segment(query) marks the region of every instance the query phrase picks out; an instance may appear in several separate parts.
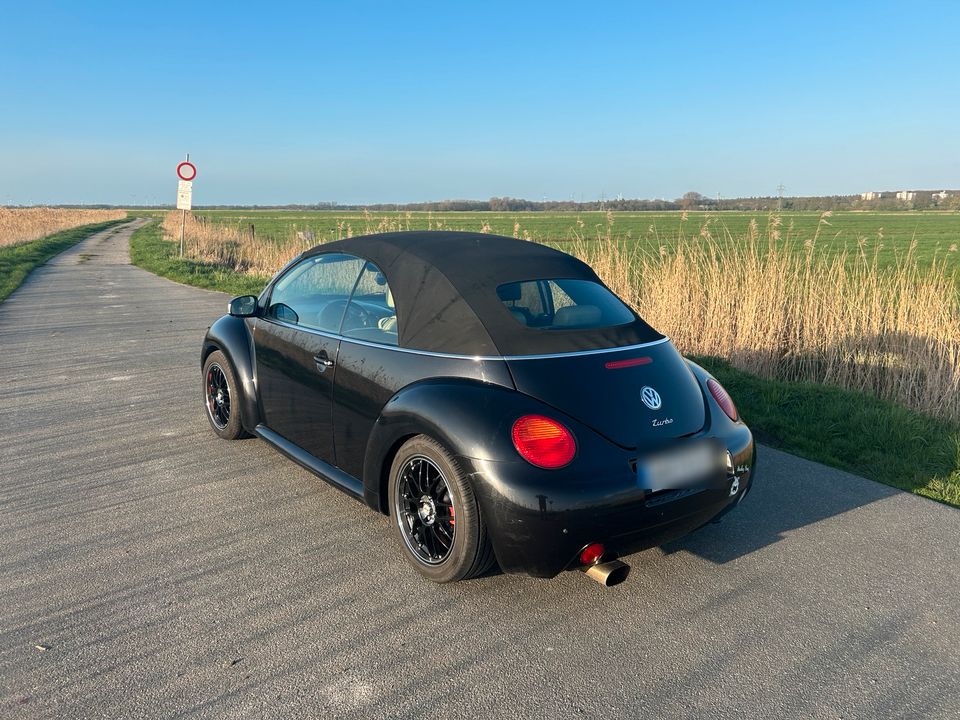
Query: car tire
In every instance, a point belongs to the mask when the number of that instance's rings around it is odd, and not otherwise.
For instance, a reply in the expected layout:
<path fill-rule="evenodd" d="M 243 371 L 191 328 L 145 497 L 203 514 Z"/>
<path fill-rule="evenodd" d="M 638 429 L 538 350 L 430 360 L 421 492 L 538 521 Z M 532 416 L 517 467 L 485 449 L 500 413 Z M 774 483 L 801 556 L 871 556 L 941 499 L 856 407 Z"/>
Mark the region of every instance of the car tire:
<path fill-rule="evenodd" d="M 489 570 L 495 559 L 489 537 L 475 496 L 456 460 L 441 444 L 427 436 L 421 435 L 410 439 L 400 448 L 391 465 L 388 488 L 391 520 L 407 559 L 423 576 L 436 583 L 447 583 L 475 577 Z"/>
<path fill-rule="evenodd" d="M 249 436 L 242 426 L 240 394 L 239 384 L 232 367 L 223 352 L 218 350 L 211 353 L 204 362 L 202 376 L 202 399 L 207 419 L 215 433 L 222 439 L 233 440 Z"/>

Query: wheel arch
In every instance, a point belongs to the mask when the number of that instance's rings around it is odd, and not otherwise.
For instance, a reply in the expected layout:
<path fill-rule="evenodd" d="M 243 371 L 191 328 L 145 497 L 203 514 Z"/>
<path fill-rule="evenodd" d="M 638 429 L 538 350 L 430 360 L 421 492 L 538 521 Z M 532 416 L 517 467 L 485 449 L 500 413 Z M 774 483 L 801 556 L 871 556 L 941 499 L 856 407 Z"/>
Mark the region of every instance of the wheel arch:
<path fill-rule="evenodd" d="M 256 385 L 253 342 L 251 333 L 244 319 L 227 315 L 220 318 L 209 328 L 203 342 L 200 361 L 202 367 L 211 353 L 219 350 L 224 354 L 238 380 L 241 397 L 241 418 L 244 429 L 248 432 L 252 433 L 261 420 Z"/>
<path fill-rule="evenodd" d="M 379 472 L 378 477 L 372 479 L 377 489 L 377 493 L 373 503 L 374 509 L 385 515 L 390 515 L 387 489 L 389 484 L 389 478 L 394 459 L 404 445 L 411 439 L 425 433 L 408 432 L 396 438 L 386 450 L 382 458 L 379 462 Z M 365 489 L 366 496 L 366 483 L 364 483 Z"/>
<path fill-rule="evenodd" d="M 400 390 L 386 403 L 368 438 L 363 467 L 364 500 L 371 508 L 388 515 L 389 509 L 386 489 L 392 462 L 402 445 L 415 435 L 425 435 L 439 442 L 453 455 L 490 460 L 515 459 L 515 454 L 510 439 L 509 427 L 519 412 L 518 407 L 528 404 L 523 400 L 535 402 L 514 390 L 476 380 L 457 378 L 438 378 L 415 383 Z"/>

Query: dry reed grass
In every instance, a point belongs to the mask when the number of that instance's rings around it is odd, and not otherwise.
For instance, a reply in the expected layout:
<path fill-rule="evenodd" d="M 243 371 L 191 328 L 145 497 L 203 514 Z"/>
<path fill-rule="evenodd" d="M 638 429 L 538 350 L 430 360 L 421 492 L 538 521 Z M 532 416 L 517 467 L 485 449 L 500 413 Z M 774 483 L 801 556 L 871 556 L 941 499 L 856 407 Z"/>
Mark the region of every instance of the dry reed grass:
<path fill-rule="evenodd" d="M 577 239 L 563 248 L 588 262 L 610 287 L 654 326 L 669 335 L 684 354 L 723 357 L 736 367 L 767 378 L 820 382 L 867 392 L 936 417 L 960 421 L 960 301 L 955 278 L 944 262 L 918 264 L 910 247 L 890 266 L 880 267 L 867 241 L 842 253 L 827 253 L 817 250 L 820 227 L 830 224 L 825 212 L 814 236 L 802 243 L 782 239 L 780 217 L 771 214 L 763 231 L 755 221 L 744 236 L 734 237 L 711 221 L 652 253 L 614 233 L 615 216 L 609 212 L 605 228 L 598 228 L 595 237 L 585 237 L 582 222 L 573 230 Z M 298 253 L 318 243 L 316 239 L 293 235 L 285 242 L 257 239 L 246 230 L 218 224 L 187 214 L 186 234 L 191 256 L 244 273 L 269 276 Z M 362 233 L 410 229 L 410 218 L 394 217 L 379 219 L 366 215 Z M 168 213 L 163 224 L 169 238 L 179 237 L 180 214 Z M 355 229 L 343 223 L 337 227 L 337 237 L 350 237 Z M 455 229 L 431 220 L 431 229 Z M 528 237 L 517 224 L 513 235 Z"/>
<path fill-rule="evenodd" d="M 863 391 L 937 417 L 960 421 L 960 301 L 954 276 L 942 260 L 923 266 L 913 259 L 914 247 L 908 248 L 892 266 L 879 267 L 876 253 L 863 244 L 853 250 L 827 255 L 817 251 L 817 235 L 803 243 L 781 242 L 778 217 L 771 215 L 765 235 L 754 225 L 745 237 L 715 237 L 709 227 L 651 255 L 609 236 L 576 242 L 572 252 L 592 265 L 605 282 L 655 327 L 669 335 L 684 354 L 722 357 L 741 369 L 766 378 L 813 381 Z"/>
<path fill-rule="evenodd" d="M 313 247 L 325 239 L 342 239 L 355 235 L 351 223 L 338 222 L 333 238 L 315 239 L 314 234 L 294 231 L 284 240 L 258 238 L 250 225 L 227 225 L 214 222 L 188 212 L 185 217 L 185 241 L 187 254 L 195 259 L 216 264 L 243 273 L 264 276 L 271 276 L 288 261 L 300 253 Z M 409 217 L 377 218 L 366 212 L 362 234 L 410 230 Z M 181 224 L 181 212 L 172 210 L 164 216 L 163 229 L 167 239 L 179 239 Z M 443 222 L 431 223 L 431 229 L 441 229 Z"/>
<path fill-rule="evenodd" d="M 187 255 L 192 258 L 224 267 L 236 272 L 257 275 L 271 275 L 291 258 L 315 244 L 314 242 L 292 237 L 286 243 L 277 243 L 266 240 L 259 240 L 250 232 L 240 226 L 231 226 L 210 222 L 206 218 L 187 212 L 185 218 L 185 244 Z M 181 212 L 173 211 L 164 215 L 163 226 L 164 233 L 168 239 L 179 239 L 181 223 Z"/>
<path fill-rule="evenodd" d="M 64 230 L 83 225 L 125 218 L 127 213 L 121 210 L 93 209 L 73 209 L 49 207 L 14 208 L 0 207 L 0 247 L 24 243 Z"/>

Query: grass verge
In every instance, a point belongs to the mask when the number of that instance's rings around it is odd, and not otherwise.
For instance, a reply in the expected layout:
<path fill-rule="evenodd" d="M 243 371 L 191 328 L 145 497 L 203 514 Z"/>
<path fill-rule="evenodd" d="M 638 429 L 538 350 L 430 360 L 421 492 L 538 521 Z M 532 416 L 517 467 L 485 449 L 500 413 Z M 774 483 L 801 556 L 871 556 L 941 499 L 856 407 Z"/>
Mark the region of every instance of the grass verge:
<path fill-rule="evenodd" d="M 259 295 L 270 278 L 241 274 L 217 265 L 178 256 L 179 246 L 175 243 L 164 239 L 161 226 L 156 221 L 140 228 L 133 233 L 130 242 L 130 260 L 136 265 L 155 274 L 183 284 L 230 293 L 234 295 Z"/>
<path fill-rule="evenodd" d="M 739 410 L 760 442 L 796 455 L 844 470 L 960 508 L 960 426 L 926 416 L 867 394 L 814 383 L 766 380 L 734 368 L 724 360 L 713 358 L 695 358 L 697 362 L 717 377 L 735 399 Z"/>
<path fill-rule="evenodd" d="M 0 247 L 0 303 L 19 287 L 34 269 L 75 244 L 109 227 L 127 221 L 125 218 L 71 228 L 39 239 L 11 246 Z"/>
<path fill-rule="evenodd" d="M 813 383 L 766 380 L 731 367 L 726 361 L 714 358 L 695 359 L 718 378 L 731 393 L 759 441 L 785 451 L 945 503 L 960 507 L 960 428 L 863 393 Z M 234 294 L 259 294 L 269 278 L 244 275 L 213 264 L 177 257 L 178 244 L 163 239 L 159 223 L 152 223 L 136 231 L 131 238 L 131 258 L 135 265 L 178 282 Z"/>

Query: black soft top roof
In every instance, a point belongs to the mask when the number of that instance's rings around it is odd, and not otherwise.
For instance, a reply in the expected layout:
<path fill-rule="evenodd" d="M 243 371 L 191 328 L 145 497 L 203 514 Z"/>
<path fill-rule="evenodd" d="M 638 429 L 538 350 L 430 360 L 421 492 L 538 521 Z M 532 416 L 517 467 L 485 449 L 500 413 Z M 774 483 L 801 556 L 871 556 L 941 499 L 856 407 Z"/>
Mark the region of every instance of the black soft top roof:
<path fill-rule="evenodd" d="M 305 256 L 336 252 L 359 256 L 375 263 L 385 275 L 396 305 L 400 347 L 436 352 L 485 356 L 545 354 L 618 347 L 652 341 L 663 337 L 638 317 L 628 324 L 599 329 L 541 330 L 520 325 L 498 297 L 496 290 L 500 284 L 535 279 L 581 279 L 602 283 L 590 267 L 574 257 L 535 242 L 482 233 L 438 231 L 411 231 L 362 236 L 326 243 L 306 252 Z"/>

